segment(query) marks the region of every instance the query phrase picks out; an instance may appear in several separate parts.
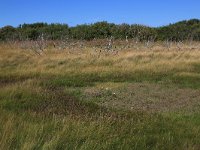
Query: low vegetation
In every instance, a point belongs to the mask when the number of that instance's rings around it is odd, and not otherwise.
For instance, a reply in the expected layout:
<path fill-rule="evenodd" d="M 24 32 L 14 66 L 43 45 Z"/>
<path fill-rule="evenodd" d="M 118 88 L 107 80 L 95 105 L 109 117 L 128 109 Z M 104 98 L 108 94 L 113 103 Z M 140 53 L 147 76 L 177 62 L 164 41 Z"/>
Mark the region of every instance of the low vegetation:
<path fill-rule="evenodd" d="M 185 45 L 180 49 L 176 46 L 168 49 L 159 43 L 151 49 L 144 47 L 136 48 L 132 47 L 116 52 L 94 50 L 93 46 L 71 49 L 67 48 L 61 51 L 56 47 L 50 46 L 42 51 L 39 55 L 31 50 L 23 49 L 19 46 L 6 44 L 1 44 L 0 51 L 0 149 L 78 149 L 156 149 L 200 149 L 200 52 L 198 48 L 193 49 Z"/>

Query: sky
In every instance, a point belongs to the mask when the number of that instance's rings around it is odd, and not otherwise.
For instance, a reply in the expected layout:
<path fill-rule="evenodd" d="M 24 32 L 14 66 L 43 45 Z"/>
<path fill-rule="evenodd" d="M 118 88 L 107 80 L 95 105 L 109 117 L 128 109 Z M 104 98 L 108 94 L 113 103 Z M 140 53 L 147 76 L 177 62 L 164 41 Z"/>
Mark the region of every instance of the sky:
<path fill-rule="evenodd" d="M 121 24 L 122 23 L 134 24 L 136 23 L 155 27 L 160 26 L 166 25 L 170 23 L 174 23 L 178 21 L 191 19 L 194 18 L 200 19 L 200 0 L 135 0 L 0 0 L 0 27 L 4 26 L 9 25 L 16 27 L 20 24 L 27 23 L 43 22 L 50 23 L 65 23 L 71 26 L 74 26 L 78 24 L 92 23 L 100 21 L 107 21 L 111 23 Z"/>

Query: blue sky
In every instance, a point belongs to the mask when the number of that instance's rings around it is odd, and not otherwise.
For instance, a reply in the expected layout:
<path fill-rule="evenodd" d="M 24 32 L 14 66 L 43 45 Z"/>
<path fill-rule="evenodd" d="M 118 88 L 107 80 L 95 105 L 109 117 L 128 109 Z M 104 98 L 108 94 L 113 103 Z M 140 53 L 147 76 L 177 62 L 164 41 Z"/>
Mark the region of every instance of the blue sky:
<path fill-rule="evenodd" d="M 194 18 L 200 19 L 200 0 L 135 0 L 73 0 L 0 0 L 0 27 L 7 25 L 17 26 L 18 25 L 24 23 L 45 22 L 50 23 L 66 23 L 72 26 L 79 24 L 90 23 L 101 21 L 106 21 L 119 24 L 122 23 L 127 23 L 132 24 L 137 23 L 152 26 L 160 26 L 165 25 L 176 22 L 182 20 Z"/>

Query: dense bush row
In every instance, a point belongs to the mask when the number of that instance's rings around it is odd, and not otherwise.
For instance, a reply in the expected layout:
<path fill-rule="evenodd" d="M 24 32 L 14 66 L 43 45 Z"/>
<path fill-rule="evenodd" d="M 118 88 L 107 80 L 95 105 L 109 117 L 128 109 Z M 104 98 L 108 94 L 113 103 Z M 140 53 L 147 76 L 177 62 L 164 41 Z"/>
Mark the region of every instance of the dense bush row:
<path fill-rule="evenodd" d="M 44 38 L 50 40 L 61 40 L 72 39 L 87 40 L 91 40 L 95 38 L 98 39 L 110 38 L 111 36 L 117 39 L 121 39 L 132 38 L 142 41 L 143 40 L 171 40 L 175 41 L 179 40 L 200 40 L 200 20 L 196 19 L 191 19 L 193 20 L 183 21 L 173 24 L 166 26 L 155 28 L 136 24 L 132 25 L 126 24 L 117 25 L 112 23 L 103 22 L 99 22 L 92 24 L 77 25 L 76 27 L 70 27 L 66 24 L 52 24 L 42 23 L 26 24 L 20 25 L 15 28 L 11 26 L 6 26 L 0 29 L 0 41 L 13 40 L 35 40 L 39 38 Z"/>

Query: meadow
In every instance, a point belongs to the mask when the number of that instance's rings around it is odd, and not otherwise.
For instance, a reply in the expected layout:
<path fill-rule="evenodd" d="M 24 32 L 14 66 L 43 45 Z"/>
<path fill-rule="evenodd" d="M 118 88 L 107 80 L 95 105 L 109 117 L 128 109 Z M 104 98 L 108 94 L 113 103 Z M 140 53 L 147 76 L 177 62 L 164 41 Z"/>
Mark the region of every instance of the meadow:
<path fill-rule="evenodd" d="M 97 150 L 136 149 L 170 149 L 200 149 L 200 48 L 190 48 L 189 45 L 184 45 L 180 48 L 173 46 L 169 49 L 159 44 L 155 45 L 151 48 L 140 46 L 135 47 L 121 48 L 117 52 L 103 51 L 99 48 L 95 48 L 91 46 L 85 47 L 76 47 L 72 49 L 61 49 L 51 46 L 42 51 L 39 55 L 32 50 L 22 48 L 16 45 L 1 43 L 0 46 L 0 149 L 18 150 L 58 149 L 75 149 L 88 150 L 93 149 Z"/>

